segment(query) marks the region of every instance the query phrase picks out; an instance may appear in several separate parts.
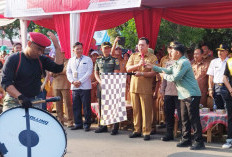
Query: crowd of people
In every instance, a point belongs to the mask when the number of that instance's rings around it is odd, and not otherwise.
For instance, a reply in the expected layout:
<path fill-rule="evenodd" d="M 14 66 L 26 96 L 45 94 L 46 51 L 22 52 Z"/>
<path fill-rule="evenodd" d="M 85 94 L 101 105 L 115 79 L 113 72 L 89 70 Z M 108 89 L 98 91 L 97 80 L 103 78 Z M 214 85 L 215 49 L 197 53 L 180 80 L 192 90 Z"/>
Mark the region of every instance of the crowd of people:
<path fill-rule="evenodd" d="M 132 104 L 134 130 L 129 136 L 129 138 L 135 138 L 143 136 L 145 141 L 150 140 L 150 135 L 156 132 L 156 125 L 160 120 L 157 116 L 162 103 L 163 104 L 166 127 L 166 134 L 160 139 L 163 141 L 170 141 L 175 139 L 173 134 L 175 121 L 174 117 L 176 108 L 179 121 L 178 125 L 182 136 L 181 140 L 176 147 L 188 147 L 192 150 L 204 149 L 205 147 L 202 135 L 202 128 L 200 120 L 199 106 L 209 107 L 208 95 L 213 98 L 217 109 L 227 109 L 228 119 L 228 136 L 226 142 L 222 147 L 229 148 L 232 146 L 232 89 L 231 85 L 232 73 L 232 59 L 228 58 L 229 48 L 224 44 L 219 45 L 217 49 L 218 58 L 214 58 L 213 54 L 208 45 L 203 43 L 192 52 L 186 53 L 186 49 L 184 45 L 176 41 L 170 42 L 167 46 L 167 55 L 161 57 L 160 54 L 156 56 L 153 50 L 149 48 L 149 40 L 143 37 L 138 40 L 138 44 L 136 52 L 131 54 L 127 53 L 122 53 L 122 48 L 118 46 L 119 37 L 116 38 L 112 46 L 110 42 L 102 42 L 101 47 L 102 55 L 96 50 L 91 50 L 88 56 L 83 55 L 83 44 L 77 41 L 73 46 L 73 57 L 69 59 L 65 59 L 64 54 L 61 50 L 57 39 L 53 33 L 49 32 L 48 35 L 54 44 L 56 53 L 54 58 L 44 55 L 44 49 L 52 43 L 44 34 L 31 32 L 27 46 L 23 51 L 20 43 L 15 44 L 13 50 L 13 54 L 7 57 L 1 57 L 3 65 L 1 86 L 5 91 L 3 103 L 3 112 L 13 107 L 20 106 L 27 108 L 32 107 L 32 101 L 36 100 L 40 98 L 45 99 L 48 91 L 53 90 L 53 96 L 59 96 L 62 98 L 60 102 L 56 102 L 56 106 L 57 118 L 62 125 L 65 125 L 72 130 L 84 129 L 86 131 L 90 131 L 92 114 L 91 107 L 91 103 L 98 102 L 100 115 L 101 117 L 101 73 L 121 73 L 132 72 L 136 75 L 127 76 L 126 91 L 126 100 Z M 115 123 L 111 131 L 111 135 L 117 135 L 119 132 L 119 123 Z M 108 127 L 100 125 L 95 131 L 95 133 L 108 132 Z M 194 131 L 194 143 L 192 146 L 191 131 L 191 126 Z M 44 104 L 38 107 L 45 110 L 48 107 Z M 65 117 L 64 115 L 63 104 L 65 107 Z M 84 121 L 81 119 L 84 114 Z"/>

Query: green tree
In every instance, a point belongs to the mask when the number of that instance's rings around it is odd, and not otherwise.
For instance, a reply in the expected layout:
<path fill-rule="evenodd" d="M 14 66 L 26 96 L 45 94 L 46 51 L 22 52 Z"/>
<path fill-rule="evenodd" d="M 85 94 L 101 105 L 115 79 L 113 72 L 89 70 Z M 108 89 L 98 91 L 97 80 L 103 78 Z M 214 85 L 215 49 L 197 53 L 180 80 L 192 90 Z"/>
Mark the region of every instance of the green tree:
<path fill-rule="evenodd" d="M 29 25 L 27 30 L 29 31 L 27 32 L 34 32 L 32 31 L 37 32 L 39 32 L 47 36 L 47 32 L 50 31 L 54 33 L 55 35 L 56 33 L 54 30 L 48 29 L 42 26 L 38 25 L 36 25 L 32 20 Z"/>
<path fill-rule="evenodd" d="M 129 49 L 130 49 L 134 50 L 138 42 L 138 37 L 137 33 L 134 19 L 132 19 L 130 20 L 124 24 L 123 24 L 121 32 L 122 36 L 125 37 L 126 41 L 125 39 L 125 44 L 124 48 Z"/>
<path fill-rule="evenodd" d="M 206 33 L 203 38 L 203 41 L 207 43 L 209 46 L 211 50 L 213 50 L 215 55 L 217 54 L 215 54 L 216 52 L 216 47 L 217 49 L 219 45 L 223 43 L 224 44 L 226 44 L 231 47 L 232 39 L 231 40 L 232 34 L 232 29 L 205 29 Z"/>
<path fill-rule="evenodd" d="M 123 24 L 114 28 L 107 30 L 107 32 L 110 37 L 110 42 L 113 43 L 116 37 L 119 36 L 125 37 L 125 46 L 124 44 L 123 48 L 128 49 L 132 49 L 134 50 L 138 41 L 138 39 L 135 23 L 134 19 L 132 19 Z"/>
<path fill-rule="evenodd" d="M 12 45 L 14 44 L 13 37 L 18 36 L 19 34 L 20 23 L 19 20 L 15 20 L 14 22 L 5 26 L 0 27 L 1 32 L 0 36 L 2 39 L 7 38 L 9 39 Z"/>
<path fill-rule="evenodd" d="M 0 37 L 1 39 L 8 38 L 11 42 L 12 46 L 14 44 L 13 37 L 19 37 L 20 26 L 20 22 L 18 19 L 16 20 L 12 23 L 5 26 L 0 27 L 0 32 L 1 30 Z M 53 30 L 51 30 L 35 24 L 34 22 L 30 22 L 29 26 L 28 27 L 28 32 L 30 32 L 34 31 L 39 32 L 43 34 L 47 35 L 47 32 L 50 31 L 54 33 L 57 33 Z"/>
<path fill-rule="evenodd" d="M 162 48 L 163 45 L 167 45 L 172 41 L 178 41 L 182 43 L 187 47 L 196 47 L 203 39 L 206 33 L 206 30 L 202 28 L 197 28 L 184 26 L 173 23 L 162 19 L 160 26 L 160 29 L 159 34 L 157 40 L 157 44 L 156 48 Z"/>

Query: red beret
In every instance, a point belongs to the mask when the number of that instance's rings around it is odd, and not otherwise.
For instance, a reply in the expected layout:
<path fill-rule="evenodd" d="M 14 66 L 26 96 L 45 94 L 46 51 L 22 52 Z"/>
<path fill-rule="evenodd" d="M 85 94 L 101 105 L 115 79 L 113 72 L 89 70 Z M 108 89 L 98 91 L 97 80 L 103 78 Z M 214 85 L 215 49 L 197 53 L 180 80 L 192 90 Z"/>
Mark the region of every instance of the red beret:
<path fill-rule="evenodd" d="M 43 34 L 35 32 L 31 32 L 29 33 L 30 37 L 30 40 L 38 45 L 42 47 L 46 47 L 51 45 L 51 42 L 48 37 L 47 37 Z"/>

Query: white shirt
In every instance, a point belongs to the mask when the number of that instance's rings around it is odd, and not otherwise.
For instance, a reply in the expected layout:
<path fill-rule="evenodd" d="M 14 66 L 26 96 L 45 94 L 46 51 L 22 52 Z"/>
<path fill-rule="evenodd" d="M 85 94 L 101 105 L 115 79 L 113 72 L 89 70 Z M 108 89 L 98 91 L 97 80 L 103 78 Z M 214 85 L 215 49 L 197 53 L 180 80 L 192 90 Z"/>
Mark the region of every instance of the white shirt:
<path fill-rule="evenodd" d="M 93 63 L 90 57 L 82 55 L 80 58 L 76 58 L 76 56 L 69 59 L 67 66 L 66 75 L 67 73 L 67 78 L 71 84 L 73 81 L 80 81 L 81 83 L 80 87 L 76 88 L 73 84 L 71 86 L 71 90 L 84 89 L 91 89 L 91 77 L 90 79 L 93 69 Z"/>
<path fill-rule="evenodd" d="M 210 63 L 210 65 L 207 72 L 207 75 L 209 75 L 213 76 L 213 82 L 216 83 L 223 83 L 223 77 L 226 65 L 228 58 L 228 57 L 223 61 L 222 62 L 221 58 L 217 58 L 212 60 Z"/>

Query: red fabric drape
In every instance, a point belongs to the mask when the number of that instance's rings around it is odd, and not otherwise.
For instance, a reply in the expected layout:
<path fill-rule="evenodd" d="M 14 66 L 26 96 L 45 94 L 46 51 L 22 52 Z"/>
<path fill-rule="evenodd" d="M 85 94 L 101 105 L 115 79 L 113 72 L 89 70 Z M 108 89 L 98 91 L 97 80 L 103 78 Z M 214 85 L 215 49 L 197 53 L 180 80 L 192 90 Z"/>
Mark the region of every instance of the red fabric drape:
<path fill-rule="evenodd" d="M 48 19 L 44 19 L 33 21 L 35 24 L 39 25 L 52 30 L 56 30 L 55 24 L 54 23 L 54 19 L 52 18 L 46 18 Z"/>
<path fill-rule="evenodd" d="M 163 9 L 146 9 L 144 10 L 134 11 L 134 15 L 136 26 L 137 31 L 139 39 L 141 37 L 145 37 L 149 39 L 150 43 L 150 47 L 154 49 L 156 45 L 157 37 L 158 36 L 161 19 L 162 17 Z"/>
<path fill-rule="evenodd" d="M 55 30 L 57 32 L 59 39 L 62 53 L 63 52 L 65 52 L 65 56 L 66 58 L 70 58 L 71 57 L 70 46 L 70 22 L 69 14 L 62 14 L 60 15 L 54 15 L 53 18 L 45 19 L 34 21 L 32 21 L 36 23 L 35 24 L 42 26 L 49 29 Z"/>
<path fill-rule="evenodd" d="M 53 16 L 54 22 L 56 29 L 56 31 L 58 35 L 61 47 L 61 51 L 64 52 L 65 52 L 65 56 L 66 58 L 70 58 L 71 57 L 70 46 L 70 18 L 69 14 L 65 14 L 61 15 L 55 15 Z"/>
<path fill-rule="evenodd" d="M 83 43 L 84 54 L 87 55 L 91 44 L 91 41 L 93 37 L 95 31 L 104 30 L 108 29 L 113 28 L 122 24 L 126 22 L 130 19 L 133 18 L 133 12 L 131 11 L 123 11 L 121 12 L 114 12 L 102 13 L 98 12 L 88 13 L 81 13 L 80 24 L 80 36 L 79 41 Z"/>
<path fill-rule="evenodd" d="M 91 41 L 93 37 L 96 26 L 98 20 L 99 12 L 92 12 L 90 13 L 81 13 L 80 20 L 80 31 L 79 40 L 82 44 L 83 42 L 83 53 L 84 55 L 88 55 L 88 53 L 91 43 Z"/>
<path fill-rule="evenodd" d="M 205 4 L 187 7 L 171 8 L 154 8 L 141 10 L 129 11 L 100 12 L 82 13 L 81 12 L 80 30 L 80 34 L 79 39 L 84 45 L 84 54 L 88 54 L 88 52 L 94 32 L 98 30 L 103 30 L 115 27 L 126 22 L 134 16 L 138 35 L 138 37 L 146 36 L 150 41 L 150 47 L 155 48 L 157 38 L 159 30 L 160 23 L 162 18 L 175 23 L 188 26 L 206 28 L 232 28 L 232 2 L 226 2 L 228 3 Z M 36 23 L 43 26 L 47 28 L 56 30 L 58 26 L 63 28 L 56 32 L 58 33 L 61 43 L 62 49 L 66 51 L 66 57 L 70 55 L 70 51 L 71 50 L 67 51 L 68 47 L 70 48 L 68 35 L 70 30 L 68 24 L 69 26 L 69 20 L 65 18 L 64 26 L 61 26 L 62 22 L 56 19 L 55 25 L 53 19 L 48 19 L 36 21 Z M 66 36 L 62 34 L 67 33 Z M 67 28 L 67 30 L 63 29 Z"/>
<path fill-rule="evenodd" d="M 232 2 L 226 2 L 228 3 L 223 3 L 209 4 L 192 6 L 188 7 L 174 8 L 168 8 L 164 9 L 163 18 L 174 23 L 181 24 L 179 25 L 184 25 L 193 27 L 206 28 L 231 28 L 232 26 Z"/>
<path fill-rule="evenodd" d="M 102 13 L 100 14 L 98 19 L 97 24 L 95 31 L 105 30 L 108 29 L 116 27 L 128 21 L 129 19 L 133 18 L 133 12 L 131 11 L 120 11 L 122 12 L 118 12 Z"/>

